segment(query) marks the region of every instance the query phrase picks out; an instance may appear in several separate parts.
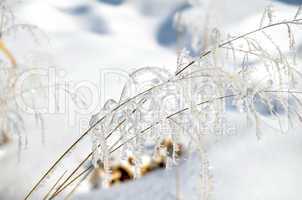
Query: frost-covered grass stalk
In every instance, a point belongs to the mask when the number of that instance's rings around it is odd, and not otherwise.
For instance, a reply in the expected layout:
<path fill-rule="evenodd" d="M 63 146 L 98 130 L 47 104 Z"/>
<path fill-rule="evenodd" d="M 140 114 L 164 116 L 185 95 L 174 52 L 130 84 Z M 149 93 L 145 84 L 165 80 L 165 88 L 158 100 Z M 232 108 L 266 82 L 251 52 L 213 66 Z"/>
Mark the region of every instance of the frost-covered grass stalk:
<path fill-rule="evenodd" d="M 18 144 L 18 149 L 20 154 L 21 149 L 27 147 L 27 133 L 26 135 L 24 116 L 26 114 L 33 116 L 36 123 L 41 129 L 41 142 L 45 143 L 44 132 L 44 122 L 42 114 L 44 106 L 48 96 L 55 95 L 50 92 L 56 90 L 61 90 L 71 97 L 75 104 L 85 105 L 83 98 L 74 92 L 70 91 L 66 87 L 55 82 L 53 83 L 44 77 L 44 71 L 48 71 L 49 66 L 52 60 L 49 51 L 49 39 L 47 35 L 36 26 L 19 22 L 14 13 L 14 7 L 20 2 L 12 0 L 2 0 L 0 3 L 0 88 L 0 146 L 9 142 L 14 141 L 15 137 Z M 56 88 L 50 91 L 50 87 Z M 43 70 L 43 75 L 39 72 Z"/>
<path fill-rule="evenodd" d="M 34 37 L 34 33 L 37 29 L 36 27 L 29 25 L 17 23 L 13 12 L 11 8 L 13 2 L 4 0 L 0 2 L 0 52 L 1 50 L 0 67 L 1 72 L 0 75 L 0 144 L 1 142 L 1 138 L 7 141 L 12 141 L 15 136 L 17 136 L 17 140 L 19 144 L 19 151 L 25 146 L 27 145 L 27 139 L 23 117 L 16 101 L 17 96 L 26 94 L 26 99 L 35 103 L 33 95 L 32 97 L 28 91 L 19 90 L 17 85 L 18 77 L 26 70 L 31 67 L 16 58 L 15 51 L 17 49 L 13 49 L 6 44 L 12 41 L 12 38 L 19 38 L 18 34 L 29 33 Z M 43 127 L 43 120 L 39 112 L 35 112 L 35 117 L 38 123 Z M 34 83 L 38 83 L 37 77 L 32 77 L 30 81 Z M 30 88 L 26 88 L 26 90 L 32 90 L 31 86 Z M 19 44 L 20 48 L 23 45 Z"/>
<path fill-rule="evenodd" d="M 177 145 L 181 143 L 189 155 L 193 152 L 197 152 L 201 161 L 202 199 L 208 199 L 211 189 L 212 179 L 208 165 L 206 143 L 207 139 L 215 136 L 231 134 L 227 127 L 228 121 L 226 115 L 227 109 L 235 109 L 247 118 L 250 123 L 254 124 L 257 138 L 262 139 L 261 125 L 265 124 L 281 132 L 286 132 L 290 125 L 294 125 L 302 119 L 300 112 L 302 107 L 301 96 L 301 73 L 298 67 L 299 61 L 295 54 L 295 47 L 293 26 L 302 25 L 302 21 L 299 8 L 293 18 L 281 21 L 274 21 L 271 8 L 267 8 L 261 20 L 260 26 L 250 32 L 234 37 L 228 36 L 224 38 L 222 33 L 214 29 L 207 40 L 211 46 L 197 57 L 191 57 L 188 51 L 184 50 L 180 53 L 177 62 L 177 68 L 174 74 L 159 68 L 148 67 L 139 69 L 131 74 L 129 80 L 125 85 L 118 103 L 111 99 L 107 101 L 101 111 L 92 117 L 89 129 L 78 138 L 49 169 L 27 195 L 24 199 L 29 199 L 38 188 L 63 160 L 89 133 L 92 139 L 92 151 L 88 153 L 81 163 L 57 181 L 45 195 L 43 199 L 53 199 L 71 186 L 78 187 L 78 180 L 90 173 L 96 168 L 100 168 L 104 172 L 102 178 L 103 186 L 107 186 L 111 176 L 111 170 L 114 162 L 111 160 L 125 161 L 130 157 L 134 159 L 133 170 L 135 177 L 141 177 L 140 169 L 144 162 L 144 156 L 156 157 L 160 156 L 165 157 L 168 168 L 178 163 L 177 150 Z M 288 34 L 288 49 L 281 49 L 270 33 L 275 27 L 283 27 Z M 162 141 L 168 138 L 172 140 L 173 148 L 168 148 L 162 145 Z M 289 50 L 290 54 L 284 53 Z"/>

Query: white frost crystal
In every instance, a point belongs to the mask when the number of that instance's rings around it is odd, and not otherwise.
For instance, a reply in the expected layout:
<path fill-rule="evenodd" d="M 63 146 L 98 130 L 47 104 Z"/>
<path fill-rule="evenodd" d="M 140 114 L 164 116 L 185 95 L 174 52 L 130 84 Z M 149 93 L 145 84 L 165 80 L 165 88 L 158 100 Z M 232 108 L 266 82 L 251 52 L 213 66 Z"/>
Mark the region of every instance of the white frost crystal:
<path fill-rule="evenodd" d="M 125 160 L 131 155 L 133 159 L 134 171 L 134 177 L 140 176 L 139 171 L 145 155 L 165 157 L 167 169 L 177 163 L 177 145 L 181 144 L 189 151 L 204 152 L 207 138 L 228 134 L 233 130 L 228 126 L 225 114 L 227 109 L 235 109 L 240 112 L 246 114 L 246 118 L 255 124 L 258 139 L 261 135 L 261 117 L 260 104 L 267 108 L 270 115 L 279 121 L 280 127 L 283 127 L 280 118 L 281 114 L 289 114 L 295 110 L 291 106 L 301 107 L 301 103 L 293 93 L 285 93 L 289 90 L 299 91 L 297 80 L 298 74 L 287 58 L 275 44 L 272 37 L 265 35 L 266 41 L 275 47 L 278 52 L 277 56 L 266 49 L 255 38 L 242 36 L 237 38 L 227 37 L 231 41 L 222 43 L 223 35 L 216 28 L 212 33 L 211 47 L 197 58 L 192 58 L 187 50 L 180 51 L 176 70 L 173 74 L 165 70 L 154 67 L 147 67 L 139 69 L 131 74 L 123 89 L 119 102 L 108 100 L 99 114 L 92 117 L 91 126 L 104 116 L 104 120 L 93 129 L 93 160 L 94 166 L 102 165 L 105 171 L 109 173 L 110 165 L 110 149 L 117 150 L 113 153 L 120 159 Z M 115 138 L 113 145 L 109 147 L 106 137 L 113 130 L 115 131 L 110 137 Z M 162 147 L 162 142 L 169 138 L 172 142 L 172 148 Z M 269 13 L 269 24 L 273 24 L 271 12 Z M 230 59 L 227 55 L 230 50 L 233 55 Z M 253 56 L 253 62 L 248 61 Z"/>

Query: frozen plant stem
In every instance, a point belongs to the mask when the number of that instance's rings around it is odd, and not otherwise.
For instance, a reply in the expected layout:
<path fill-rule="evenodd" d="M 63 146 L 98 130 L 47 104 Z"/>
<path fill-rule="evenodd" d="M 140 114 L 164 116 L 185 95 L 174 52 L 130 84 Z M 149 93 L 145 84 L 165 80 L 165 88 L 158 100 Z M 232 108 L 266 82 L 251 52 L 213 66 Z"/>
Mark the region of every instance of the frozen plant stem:
<path fill-rule="evenodd" d="M 85 170 L 77 176 L 64 186 L 65 183 L 79 170 L 81 166 L 83 166 L 86 161 L 92 156 L 93 152 L 92 150 L 86 157 L 76 168 L 71 174 L 63 183 L 59 188 L 61 188 L 53 194 L 50 199 L 52 199 L 60 193 L 78 178 L 92 167 L 92 165 L 91 165 Z M 110 154 L 114 153 L 116 151 L 129 142 L 139 136 L 137 135 L 135 135 L 128 139 L 127 140 L 116 147 L 114 146 L 117 144 L 121 141 L 121 138 L 118 139 L 117 142 L 114 143 L 110 149 Z M 148 133 L 148 130 L 161 123 L 161 121 L 158 121 L 140 131 L 140 136 L 144 135 L 144 134 Z M 227 96 L 218 97 L 212 100 L 204 101 L 199 103 L 198 105 L 202 105 L 203 104 L 208 103 L 211 101 L 219 100 L 236 96 L 238 95 L 225 95 Z M 185 108 L 183 109 L 178 111 L 171 114 L 167 116 L 164 120 L 172 118 L 172 117 L 189 110 L 191 108 Z M 113 129 L 115 130 L 118 128 L 116 127 Z"/>
<path fill-rule="evenodd" d="M 93 155 L 94 151 L 91 152 L 91 153 L 86 156 L 86 157 L 76 168 L 65 180 L 57 189 L 54 193 L 53 195 L 57 195 L 56 194 L 66 183 L 78 170 L 81 166 L 83 166 L 86 161 Z M 110 137 L 120 126 L 126 122 L 126 119 L 123 120 L 108 134 L 107 135 L 105 139 L 106 139 L 106 140 L 110 138 Z M 137 110 L 137 108 L 133 110 L 132 113 L 135 113 Z M 144 100 L 143 103 L 145 102 Z"/>
<path fill-rule="evenodd" d="M 2 39 L 0 39 L 0 49 L 3 53 L 9 60 L 11 64 L 14 68 L 16 67 L 17 63 L 13 55 L 8 49 Z"/>
<path fill-rule="evenodd" d="M 63 191 L 69 186 L 75 182 L 75 181 L 85 174 L 89 175 L 92 171 L 93 169 L 93 165 L 91 165 L 88 167 L 80 173 L 74 178 L 63 187 L 56 193 L 49 198 L 48 200 L 52 200 L 53 199 L 59 194 Z"/>
<path fill-rule="evenodd" d="M 79 178 L 93 167 L 93 165 L 91 165 L 78 175 L 69 182 L 68 182 L 77 171 L 83 166 L 85 162 L 87 162 L 94 152 L 92 150 L 85 158 L 68 177 L 58 188 L 54 193 L 49 199 L 52 199 L 64 190 L 70 185 L 76 181 Z M 111 146 L 110 150 L 110 154 L 114 153 L 116 151 L 129 142 L 139 136 L 135 135 L 120 144 L 116 147 L 115 147 L 120 141 L 121 143 L 121 138 L 120 138 Z M 198 106 L 217 100 L 234 97 L 238 96 L 239 95 L 232 94 L 215 98 L 211 100 L 204 101 L 197 104 Z M 184 108 L 169 115 L 163 120 L 165 120 L 169 119 L 177 115 L 190 110 L 190 108 Z M 142 136 L 148 132 L 148 130 L 161 123 L 161 121 L 158 121 L 140 131 L 140 136 Z M 302 92 L 296 91 L 261 91 L 264 93 L 276 93 L 281 92 L 294 93 L 298 93 L 298 94 L 302 93 Z M 116 131 L 121 124 L 125 122 L 123 119 L 122 123 L 118 124 L 108 135 L 106 138 L 108 139 L 109 138 L 107 137 L 112 135 L 114 131 Z"/>
<path fill-rule="evenodd" d="M 72 196 L 76 190 L 80 185 L 84 180 L 85 182 L 85 179 L 89 176 L 92 171 L 93 170 L 89 170 L 84 176 L 75 186 L 67 195 L 64 199 L 64 200 L 68 200 L 71 199 Z"/>
<path fill-rule="evenodd" d="M 27 200 L 43 181 L 55 168 L 65 157 L 85 136 L 89 134 L 91 130 L 92 130 L 101 122 L 108 116 L 106 115 L 105 115 L 94 124 L 87 129 L 75 142 L 62 154 L 55 162 L 39 180 L 30 191 L 26 196 L 24 200 Z M 140 96 L 141 96 L 151 91 L 156 88 L 160 87 L 167 83 L 168 82 L 164 82 L 164 83 L 152 87 L 136 95 L 131 98 L 127 99 L 127 100 L 120 104 L 111 111 L 111 113 L 116 111 L 124 105 Z"/>
<path fill-rule="evenodd" d="M 283 25 L 287 25 L 292 24 L 301 25 L 301 23 L 302 19 L 296 19 L 292 20 L 280 22 L 275 23 L 262 27 L 259 28 L 244 34 L 238 36 L 232 39 L 226 41 L 218 45 L 218 48 L 221 48 L 235 41 L 246 37 L 247 36 L 258 32 L 275 26 Z M 217 47 L 206 51 L 200 55 L 198 59 L 192 61 L 176 73 L 175 76 L 178 76 L 188 68 L 199 60 L 208 55 L 212 53 Z"/>
<path fill-rule="evenodd" d="M 236 37 L 220 44 L 215 48 L 209 50 L 203 53 L 196 59 L 192 61 L 176 73 L 175 76 L 177 76 L 184 72 L 187 69 L 199 60 L 208 55 L 212 53 L 215 49 L 224 47 L 226 45 L 250 35 L 271 27 L 282 25 L 294 24 L 299 25 L 301 24 L 302 19 L 296 19 L 292 20 L 284 21 L 268 25 L 257 29 Z M 105 115 L 94 124 L 90 127 L 69 147 L 49 169 L 42 177 L 34 186 L 27 195 L 26 194 L 25 200 L 27 200 L 42 182 L 55 168 L 76 145 L 87 135 L 89 134 L 92 129 L 93 129 L 108 116 L 108 115 L 109 114 Z M 110 114 L 116 111 L 123 106 L 137 98 L 150 92 L 156 88 L 158 88 L 172 81 L 168 79 L 168 81 L 152 87 L 132 97 L 121 103 L 113 109 L 112 110 Z M 190 108 L 186 108 L 182 111 L 179 111 L 175 113 L 168 116 L 167 118 L 171 117 L 175 115 L 184 111 L 188 110 Z M 147 128 L 147 130 L 153 127 L 155 125 L 151 125 L 151 126 Z M 122 143 L 121 145 L 117 147 L 117 149 L 121 147 Z M 226 97 L 219 97 L 221 99 Z M 211 101 L 208 101 L 204 103 L 207 103 Z M 198 104 L 201 105 L 202 103 Z M 230 95 L 233 96 L 235 95 Z"/>
<path fill-rule="evenodd" d="M 66 173 L 68 171 L 65 171 L 59 178 L 51 188 L 47 194 L 43 197 L 43 200 L 47 200 L 49 195 L 50 195 L 52 191 L 59 183 L 62 179 Z"/>

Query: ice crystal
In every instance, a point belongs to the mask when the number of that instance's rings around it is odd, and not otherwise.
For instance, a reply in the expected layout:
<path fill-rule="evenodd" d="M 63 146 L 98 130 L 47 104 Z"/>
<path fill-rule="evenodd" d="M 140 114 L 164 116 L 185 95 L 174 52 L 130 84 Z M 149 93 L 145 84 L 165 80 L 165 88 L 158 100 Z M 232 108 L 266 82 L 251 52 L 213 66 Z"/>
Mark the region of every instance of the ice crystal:
<path fill-rule="evenodd" d="M 27 146 L 27 137 L 23 117 L 19 106 L 16 99 L 21 96 L 23 101 L 32 108 L 34 117 L 38 125 L 41 126 L 42 131 L 42 142 L 44 142 L 44 136 L 43 132 L 44 126 L 44 122 L 40 111 L 39 113 L 37 107 L 38 103 L 37 96 L 44 96 L 41 88 L 41 77 L 39 77 L 32 75 L 28 77 L 27 81 L 23 81 L 20 88 L 19 76 L 29 69 L 33 67 L 32 64 L 36 67 L 40 67 L 40 64 L 28 62 L 27 55 L 31 53 L 32 58 L 38 59 L 36 54 L 32 52 L 31 45 L 35 47 L 37 46 L 35 41 L 43 41 L 38 39 L 37 39 L 41 32 L 37 27 L 30 25 L 17 23 L 18 21 L 15 16 L 12 8 L 18 1 L 10 1 L 4 0 L 0 2 L 0 51 L 1 55 L 0 64 L 1 71 L 0 80 L 0 109 L 1 113 L 0 116 L 0 134 L 4 134 L 10 138 L 17 136 L 18 139 L 19 151 Z M 28 39 L 29 45 L 23 44 Z M 20 48 L 13 48 L 16 44 Z M 21 44 L 20 39 L 24 39 Z M 29 44 L 32 40 L 32 44 Z"/>
<path fill-rule="evenodd" d="M 227 126 L 226 114 L 227 110 L 235 110 L 245 116 L 248 120 L 254 126 L 257 138 L 261 140 L 263 133 L 261 126 L 265 125 L 284 133 L 289 129 L 288 125 L 293 124 L 294 120 L 302 121 L 301 112 L 302 104 L 300 99 L 301 73 L 292 60 L 293 55 L 281 48 L 270 30 L 271 28 L 282 27 L 287 29 L 290 50 L 294 49 L 295 42 L 291 26 L 301 25 L 300 8 L 293 19 L 276 21 L 272 7 L 268 7 L 265 11 L 259 27 L 249 32 L 235 37 L 228 35 L 225 39 L 223 34 L 215 27 L 205 39 L 205 46 L 195 47 L 204 50 L 195 57 L 191 57 L 191 53 L 184 49 L 179 53 L 175 74 L 156 67 L 144 67 L 133 72 L 124 87 L 119 101 L 108 100 L 99 113 L 92 117 L 90 123 L 91 128 L 82 135 L 58 160 L 32 190 L 28 196 L 34 191 L 51 171 L 64 157 L 92 129 L 92 162 L 94 167 L 99 168 L 105 172 L 104 183 L 108 182 L 112 160 L 127 160 L 131 158 L 131 165 L 134 169 L 134 176 L 139 178 L 140 174 L 139 170 L 145 154 L 154 158 L 159 157 L 165 160 L 167 169 L 177 163 L 177 147 L 179 143 L 190 153 L 195 152 L 200 156 L 201 174 L 203 199 L 208 199 L 211 191 L 211 181 L 210 166 L 207 157 L 207 141 L 221 134 Z M 194 37 L 200 38 L 200 25 L 196 23 L 191 30 Z M 180 16 L 176 20 L 182 19 L 178 25 L 183 26 L 195 20 L 186 20 Z M 200 6 L 195 0 L 192 5 Z M 171 141 L 170 145 L 162 141 Z M 233 57 L 228 56 L 231 52 Z M 198 42 L 194 45 L 202 44 Z"/>
<path fill-rule="evenodd" d="M 293 55 L 283 51 L 275 39 L 266 29 L 274 26 L 286 24 L 289 42 L 289 49 L 293 50 L 295 44 L 290 21 L 280 22 L 275 23 L 275 16 L 273 12 L 273 7 L 268 7 L 264 13 L 258 30 L 240 36 L 223 38 L 223 34 L 217 29 L 213 29 L 209 38 L 209 47 L 196 58 L 190 56 L 190 52 L 186 49 L 179 51 L 175 75 L 163 69 L 152 67 L 141 68 L 130 74 L 129 79 L 125 85 L 118 103 L 110 99 L 104 106 L 100 113 L 94 116 L 91 121 L 91 126 L 104 116 L 103 121 L 96 126 L 93 131 L 93 164 L 98 167 L 100 162 L 102 166 L 109 174 L 111 156 L 110 149 L 120 146 L 114 154 L 119 159 L 126 160 L 130 155 L 133 159 L 134 177 L 140 177 L 139 170 L 143 163 L 143 159 L 145 155 L 165 158 L 167 169 L 177 163 L 177 152 L 178 144 L 183 144 L 188 151 L 199 152 L 202 158 L 202 173 L 204 196 L 208 199 L 210 181 L 206 153 L 206 140 L 217 136 L 226 135 L 233 131 L 228 125 L 226 114 L 227 110 L 234 108 L 240 113 L 246 115 L 248 121 L 254 125 L 257 138 L 261 139 L 263 133 L 261 126 L 265 124 L 264 115 L 269 115 L 273 121 L 277 122 L 280 132 L 286 132 L 289 125 L 282 120 L 288 116 L 288 120 L 301 120 L 301 116 L 294 111 L 297 107 L 301 108 L 301 103 L 297 94 L 300 86 L 299 81 L 301 77 L 298 69 L 290 60 Z M 163 144 L 168 138 L 172 142 L 168 146 Z M 115 133 L 106 138 L 113 129 Z M 232 51 L 232 59 L 227 55 Z M 299 9 L 294 20 L 299 16 Z"/>

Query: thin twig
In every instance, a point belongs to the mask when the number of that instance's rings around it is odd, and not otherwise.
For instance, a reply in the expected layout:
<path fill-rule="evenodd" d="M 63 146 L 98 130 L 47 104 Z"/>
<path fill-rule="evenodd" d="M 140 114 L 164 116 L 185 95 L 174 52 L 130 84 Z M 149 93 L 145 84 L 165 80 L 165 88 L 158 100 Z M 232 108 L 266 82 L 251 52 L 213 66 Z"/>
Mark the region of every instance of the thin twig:
<path fill-rule="evenodd" d="M 61 155 L 49 169 L 39 180 L 30 191 L 27 195 L 26 194 L 25 200 L 29 199 L 29 198 L 32 194 L 42 182 L 55 168 L 64 157 L 80 142 L 93 128 L 105 118 L 105 116 L 100 119 L 93 125 L 84 132 L 84 134 L 79 137 L 65 152 Z"/>
<path fill-rule="evenodd" d="M 164 119 L 158 121 L 140 131 L 140 136 L 141 136 L 145 135 L 148 131 L 149 130 L 160 123 L 163 120 L 169 119 L 176 115 L 186 111 L 190 109 L 189 108 L 185 108 L 181 110 L 180 110 L 169 115 Z M 120 138 L 114 143 L 110 149 L 110 154 L 114 153 L 116 151 L 129 142 L 139 136 L 137 135 L 135 135 L 128 139 L 124 142 L 120 144 L 116 147 L 114 149 L 114 146 L 120 142 L 122 138 Z M 64 186 L 49 199 L 50 200 L 52 199 L 60 193 L 78 178 L 80 177 L 79 175 L 73 179 L 68 183 Z M 213 99 L 215 100 L 219 100 L 236 96 L 237 95 L 225 95 L 227 96 L 223 96 Z M 93 150 L 91 153 L 86 156 L 85 160 L 82 161 L 82 163 L 88 160 L 88 158 L 93 154 Z M 197 105 L 201 105 L 212 101 L 214 100 L 209 100 L 200 103 Z M 85 171 L 89 169 L 93 165 L 90 165 Z M 77 167 L 77 169 L 73 174 L 77 171 L 80 167 Z M 83 174 L 84 172 L 80 173 Z"/>
<path fill-rule="evenodd" d="M 73 195 L 76 190 L 85 179 L 86 181 L 86 179 L 90 174 L 92 171 L 93 170 L 91 170 L 87 172 L 84 176 L 75 186 L 67 195 L 64 199 L 65 200 L 66 200 L 70 199 L 72 195 Z"/>
<path fill-rule="evenodd" d="M 67 187 L 73 183 L 79 178 L 86 173 L 90 174 L 89 173 L 93 170 L 93 165 L 91 165 L 88 167 L 80 173 L 74 178 L 63 187 L 54 195 L 48 199 L 50 200 L 54 199 L 57 195 L 67 188 Z"/>
<path fill-rule="evenodd" d="M 268 26 L 261 27 L 249 32 L 238 36 L 232 39 L 226 41 L 220 44 L 216 47 L 206 51 L 199 56 L 198 59 L 193 60 L 188 64 L 176 73 L 175 76 L 178 76 L 188 68 L 199 60 L 213 52 L 215 49 L 223 47 L 233 42 L 246 37 L 247 36 L 258 32 L 275 26 L 290 24 L 300 25 L 302 19 L 293 19 L 295 20 L 284 21 L 272 24 L 266 25 Z"/>
<path fill-rule="evenodd" d="M 69 152 L 98 124 L 108 116 L 106 115 L 105 115 L 94 124 L 90 127 L 69 147 L 49 169 L 42 177 L 34 186 L 27 195 L 26 194 L 25 200 L 27 200 L 42 182 L 54 169 Z M 235 41 L 265 29 L 275 26 L 286 24 L 294 24 L 301 23 L 302 19 L 296 19 L 289 21 L 285 21 L 272 24 L 257 29 L 241 35 L 218 45 L 218 48 L 220 48 Z M 171 81 L 172 80 L 168 80 L 168 81 L 162 83 L 158 85 L 152 87 L 128 99 L 120 104 L 111 111 L 111 113 L 116 111 L 121 107 L 124 105 L 140 96 L 145 94 L 151 91 L 156 88 L 158 88 Z M 216 49 L 214 48 L 213 48 L 201 54 L 199 58 L 197 59 L 192 61 L 187 65 L 175 74 L 175 76 L 177 76 L 199 60 L 204 57 L 211 53 Z"/>
<path fill-rule="evenodd" d="M 64 186 L 70 179 L 84 164 L 92 155 L 93 153 L 92 151 L 91 153 L 87 155 L 83 161 L 75 168 L 72 172 L 63 182 L 56 190 L 51 196 L 49 199 L 51 199 L 55 196 L 57 195 L 58 191 L 60 191 L 60 189 L 64 187 Z"/>
<path fill-rule="evenodd" d="M 141 136 L 145 135 L 148 131 L 149 130 L 155 126 L 161 123 L 162 120 L 164 120 L 172 118 L 172 117 L 184 112 L 190 110 L 190 108 L 185 108 L 171 114 L 167 116 L 163 119 L 156 122 L 151 125 L 140 131 L 140 136 Z M 114 149 L 114 146 L 120 142 L 122 138 L 121 137 L 114 143 L 110 149 L 110 154 L 114 153 L 116 151 L 129 142 L 139 136 L 137 135 L 135 135 L 128 139 L 124 142 L 120 144 L 116 147 Z M 201 105 L 208 103 L 209 103 L 215 100 L 219 100 L 232 97 L 238 96 L 239 95 L 232 94 L 231 95 L 227 95 L 215 98 L 211 100 L 204 101 L 197 104 L 198 106 Z M 77 176 L 60 190 L 60 191 L 55 194 L 55 196 L 59 194 L 61 192 L 71 184 L 77 179 L 85 172 L 89 170 L 92 166 L 91 164 L 86 170 L 79 175 Z M 302 93 L 302 92 L 296 91 L 260 91 L 265 93 L 270 92 L 268 93 L 275 92 L 281 92 L 298 93 Z M 93 152 L 92 152 L 88 155 L 92 155 Z M 117 128 L 113 129 L 116 130 L 116 129 Z M 85 157 L 87 158 L 89 156 Z M 88 159 L 84 160 L 86 161 Z"/>
<path fill-rule="evenodd" d="M 43 197 L 43 200 L 47 200 L 48 196 L 50 195 L 52 191 L 58 184 L 64 176 L 66 174 L 67 170 L 66 170 L 59 178 L 51 188 L 47 194 Z"/>
<path fill-rule="evenodd" d="M 108 114 L 106 115 L 105 115 L 94 124 L 87 129 L 68 149 L 64 151 L 64 152 L 55 162 L 43 175 L 33 187 L 23 200 L 28 200 L 29 198 L 42 182 L 55 168 L 63 159 L 84 137 L 89 134 L 91 130 L 92 130 L 101 122 L 106 118 Z M 129 102 L 135 99 L 140 96 L 149 92 L 156 88 L 160 87 L 168 83 L 168 82 L 172 82 L 169 80 L 167 81 L 162 83 L 158 85 L 152 87 L 128 99 L 114 108 L 110 113 L 112 113 L 116 111 L 124 105 Z M 173 80 L 176 81 L 178 80 Z"/>
<path fill-rule="evenodd" d="M 53 195 L 57 195 L 56 194 L 66 183 L 78 170 L 82 166 L 83 166 L 86 161 L 93 155 L 94 151 L 92 151 L 92 152 L 85 157 L 85 158 L 73 171 L 58 188 L 54 193 Z M 126 122 L 126 119 L 122 120 L 109 134 L 108 133 L 105 139 L 109 139 L 112 134 L 122 125 Z M 136 108 L 131 112 L 134 113 L 136 112 L 138 108 Z M 142 100 L 141 103 L 145 103 L 146 101 L 147 100 Z M 98 148 L 100 146 L 99 144 Z"/>
<path fill-rule="evenodd" d="M 71 173 L 64 181 L 57 189 L 53 194 L 51 197 L 52 198 L 57 195 L 62 187 L 64 187 L 64 186 L 72 177 L 84 164 L 93 154 L 96 151 L 93 151 L 89 153 L 85 158 Z M 110 132 L 106 138 L 106 139 L 110 137 L 111 133 L 112 135 L 114 131 L 118 129 L 118 127 L 122 125 L 125 121 L 124 119 L 121 124 L 120 122 L 117 127 L 112 131 Z"/>

